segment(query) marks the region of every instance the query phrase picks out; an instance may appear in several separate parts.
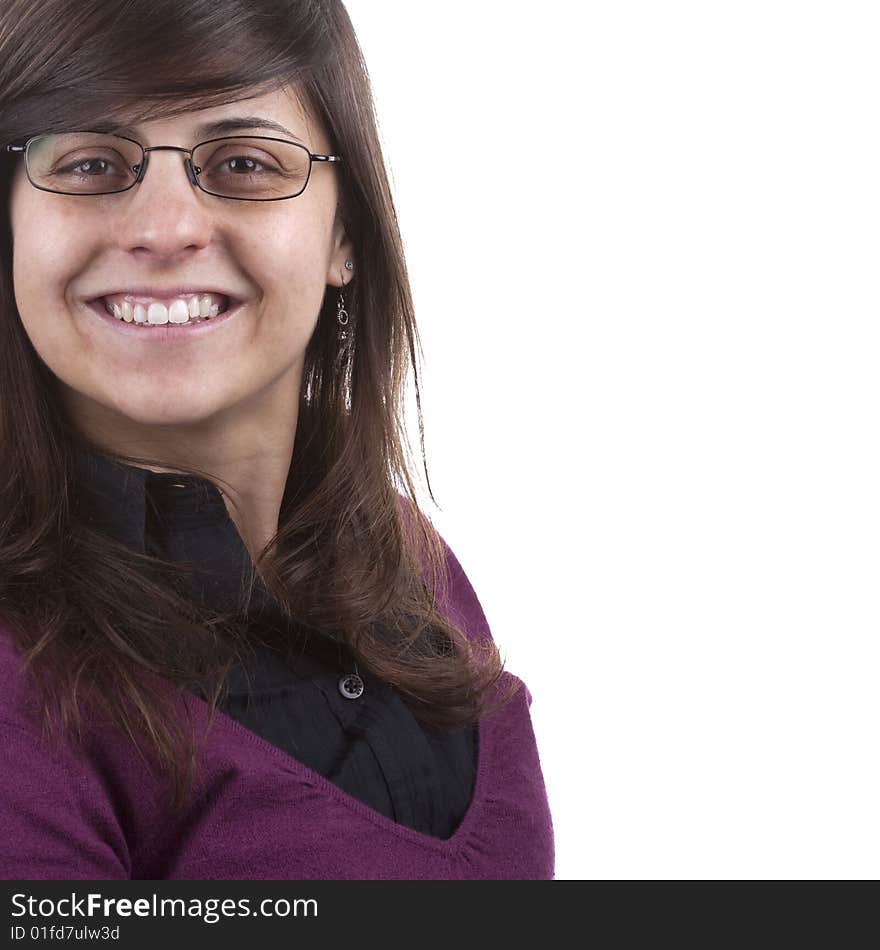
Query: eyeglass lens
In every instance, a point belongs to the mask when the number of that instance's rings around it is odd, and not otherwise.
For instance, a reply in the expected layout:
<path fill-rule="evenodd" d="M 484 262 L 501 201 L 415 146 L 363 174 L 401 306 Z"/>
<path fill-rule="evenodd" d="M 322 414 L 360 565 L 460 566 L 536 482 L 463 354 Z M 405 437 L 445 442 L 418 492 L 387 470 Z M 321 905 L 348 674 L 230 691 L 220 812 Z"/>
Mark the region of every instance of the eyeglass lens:
<path fill-rule="evenodd" d="M 308 151 L 300 145 L 267 138 L 245 136 L 224 138 L 199 145 L 193 152 L 193 164 L 200 186 L 210 193 L 224 197 L 267 200 L 298 196 L 306 187 L 311 163 Z M 64 194 L 100 195 L 123 191 L 134 184 L 144 153 L 137 143 L 114 135 L 90 132 L 68 132 L 40 136 L 31 142 L 27 152 L 28 173 L 33 182 L 42 188 Z"/>

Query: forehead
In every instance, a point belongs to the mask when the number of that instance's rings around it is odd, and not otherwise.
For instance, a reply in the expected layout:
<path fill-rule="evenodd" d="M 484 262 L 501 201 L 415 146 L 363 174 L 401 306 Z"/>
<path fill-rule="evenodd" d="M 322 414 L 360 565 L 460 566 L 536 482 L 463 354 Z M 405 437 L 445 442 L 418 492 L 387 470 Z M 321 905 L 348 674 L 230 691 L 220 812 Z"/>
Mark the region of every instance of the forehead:
<path fill-rule="evenodd" d="M 143 144 L 163 143 L 168 135 L 179 136 L 188 140 L 251 131 L 271 136 L 289 137 L 308 145 L 321 135 L 320 124 L 315 119 L 307 105 L 292 87 L 286 86 L 274 91 L 232 100 L 225 104 L 204 108 L 175 109 L 172 114 L 145 118 L 132 111 L 125 115 L 121 114 L 91 126 L 95 131 L 110 131 L 136 138 Z"/>

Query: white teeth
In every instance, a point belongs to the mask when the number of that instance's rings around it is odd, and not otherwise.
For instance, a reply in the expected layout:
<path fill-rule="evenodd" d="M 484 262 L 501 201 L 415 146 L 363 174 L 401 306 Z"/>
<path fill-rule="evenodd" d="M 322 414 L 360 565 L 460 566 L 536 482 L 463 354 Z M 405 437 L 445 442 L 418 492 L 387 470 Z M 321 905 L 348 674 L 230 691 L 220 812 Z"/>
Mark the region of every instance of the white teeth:
<path fill-rule="evenodd" d="M 147 312 L 147 322 L 152 325 L 165 324 L 169 323 L 169 316 L 168 309 L 162 304 L 154 303 L 149 305 Z"/>
<path fill-rule="evenodd" d="M 160 303 L 151 303 L 148 307 L 141 303 L 133 304 L 126 300 L 120 304 L 104 305 L 109 312 L 118 319 L 139 324 L 162 325 L 170 323 L 180 325 L 214 317 L 219 314 L 221 305 L 214 302 L 211 295 L 192 296 L 188 302 L 182 299 L 175 300 L 169 308 Z"/>
<path fill-rule="evenodd" d="M 187 323 L 190 317 L 188 305 L 182 300 L 175 300 L 169 308 L 160 303 L 153 303 L 149 305 L 147 312 L 147 322 L 152 325 L 158 325 L 170 323 L 175 324 Z"/>

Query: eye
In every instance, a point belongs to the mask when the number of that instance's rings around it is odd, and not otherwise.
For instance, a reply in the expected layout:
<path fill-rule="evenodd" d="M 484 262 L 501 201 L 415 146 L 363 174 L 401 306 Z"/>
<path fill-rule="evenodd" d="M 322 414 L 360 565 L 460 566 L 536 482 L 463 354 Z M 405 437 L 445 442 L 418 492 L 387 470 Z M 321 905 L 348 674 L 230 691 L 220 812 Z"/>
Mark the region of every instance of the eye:
<path fill-rule="evenodd" d="M 80 173 L 79 169 L 88 169 L 89 167 L 99 165 L 114 168 L 116 167 L 110 159 L 93 156 L 74 161 L 69 164 L 57 169 L 57 173 L 63 174 L 70 173 Z M 88 170 L 85 171 L 86 177 L 100 177 L 96 175 L 90 175 Z"/>
<path fill-rule="evenodd" d="M 244 156 L 239 156 L 230 159 L 226 159 L 225 162 L 226 164 L 237 163 L 241 162 L 244 163 L 249 163 L 252 165 L 257 165 L 261 164 L 254 159 Z M 244 170 L 250 170 L 249 168 Z"/>

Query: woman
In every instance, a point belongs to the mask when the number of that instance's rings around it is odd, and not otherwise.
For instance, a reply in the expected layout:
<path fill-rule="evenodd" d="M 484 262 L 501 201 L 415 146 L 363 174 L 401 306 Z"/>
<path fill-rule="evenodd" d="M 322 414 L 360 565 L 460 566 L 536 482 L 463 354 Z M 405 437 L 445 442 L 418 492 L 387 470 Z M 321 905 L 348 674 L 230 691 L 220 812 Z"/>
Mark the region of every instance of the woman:
<path fill-rule="evenodd" d="M 524 686 L 503 665 L 474 591 L 455 557 L 416 504 L 400 421 L 405 382 L 418 342 L 404 260 L 361 53 L 342 2 L 215 0 L 187 4 L 49 0 L 3 9 L 0 33 L 0 141 L 3 145 L 3 266 L 0 290 L 0 664 L 2 877 L 24 879 L 548 878 L 553 874 L 552 826 Z"/>

